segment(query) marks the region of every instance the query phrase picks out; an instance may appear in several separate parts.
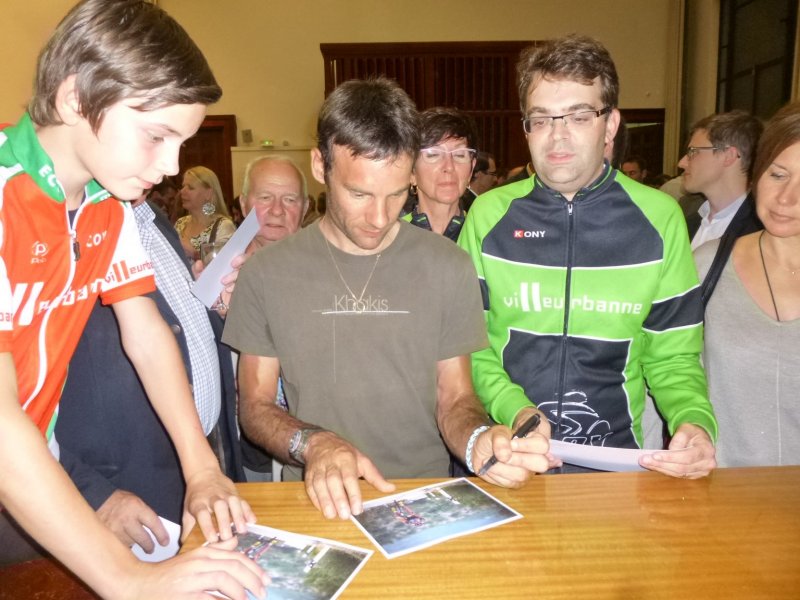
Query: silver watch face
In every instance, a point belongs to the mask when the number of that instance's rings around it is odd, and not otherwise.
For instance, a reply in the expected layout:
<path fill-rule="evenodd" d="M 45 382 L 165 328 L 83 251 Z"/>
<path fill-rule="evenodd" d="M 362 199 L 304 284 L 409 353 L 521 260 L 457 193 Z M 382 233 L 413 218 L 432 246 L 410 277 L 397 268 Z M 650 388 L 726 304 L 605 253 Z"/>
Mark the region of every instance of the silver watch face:
<path fill-rule="evenodd" d="M 303 428 L 296 431 L 293 435 L 290 442 L 289 453 L 294 460 L 301 464 L 305 464 L 303 454 L 308 445 L 310 436 L 320 431 L 324 431 L 322 428 L 312 427 L 310 428 Z"/>
<path fill-rule="evenodd" d="M 290 440 L 289 449 L 289 454 L 294 458 L 299 446 L 300 446 L 302 437 L 302 429 L 297 429 L 299 430 L 295 431 Z"/>

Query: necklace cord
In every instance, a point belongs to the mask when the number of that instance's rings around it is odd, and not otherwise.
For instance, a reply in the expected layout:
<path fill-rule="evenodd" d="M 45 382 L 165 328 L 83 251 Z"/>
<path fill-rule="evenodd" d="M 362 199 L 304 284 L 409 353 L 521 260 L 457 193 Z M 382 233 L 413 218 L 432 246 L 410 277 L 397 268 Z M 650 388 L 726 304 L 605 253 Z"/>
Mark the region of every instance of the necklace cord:
<path fill-rule="evenodd" d="M 772 303 L 776 315 L 776 319 L 779 323 L 781 321 L 777 307 L 775 298 L 767 269 L 765 262 L 763 250 L 762 245 L 762 241 L 765 231 L 763 229 L 758 239 L 759 251 L 762 265 L 769 292 Z"/>
<path fill-rule="evenodd" d="M 346 281 L 337 262 L 334 257 L 329 243 L 323 232 L 323 238 L 325 242 L 328 253 L 339 277 L 353 300 L 354 300 L 356 312 L 363 312 L 365 308 L 362 301 L 365 293 L 375 272 L 378 263 L 381 257 L 381 253 L 377 254 L 369 275 L 363 287 L 359 296 L 357 297 Z"/>

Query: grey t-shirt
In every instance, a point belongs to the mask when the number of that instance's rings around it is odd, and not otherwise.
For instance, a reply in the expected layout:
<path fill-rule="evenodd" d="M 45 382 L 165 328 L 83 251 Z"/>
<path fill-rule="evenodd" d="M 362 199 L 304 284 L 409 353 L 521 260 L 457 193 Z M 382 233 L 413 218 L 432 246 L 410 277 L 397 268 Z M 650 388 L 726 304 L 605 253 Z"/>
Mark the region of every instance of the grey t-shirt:
<path fill-rule="evenodd" d="M 717 445 L 717 460 L 720 467 L 791 465 L 800 464 L 800 410 L 797 405 L 797 394 L 800 387 L 800 319 L 788 322 L 778 322 L 766 315 L 749 295 L 729 259 L 706 308 L 704 362 L 708 377 L 710 398 L 719 424 L 719 439 Z M 708 271 L 720 240 L 714 240 L 696 249 L 695 256 L 701 281 Z"/>
<path fill-rule="evenodd" d="M 449 457 L 436 425 L 437 361 L 469 353 L 488 346 L 477 275 L 467 254 L 446 238 L 402 222 L 394 242 L 379 255 L 357 256 L 342 252 L 332 245 L 328 248 L 317 223 L 257 253 L 241 268 L 222 339 L 242 353 L 279 358 L 290 413 L 302 420 L 334 431 L 368 456 L 387 478 L 447 476 Z M 284 479 L 296 480 L 302 477 L 299 468 L 285 468 Z M 358 298 L 368 279 L 361 306 L 357 307 L 342 279 Z"/>

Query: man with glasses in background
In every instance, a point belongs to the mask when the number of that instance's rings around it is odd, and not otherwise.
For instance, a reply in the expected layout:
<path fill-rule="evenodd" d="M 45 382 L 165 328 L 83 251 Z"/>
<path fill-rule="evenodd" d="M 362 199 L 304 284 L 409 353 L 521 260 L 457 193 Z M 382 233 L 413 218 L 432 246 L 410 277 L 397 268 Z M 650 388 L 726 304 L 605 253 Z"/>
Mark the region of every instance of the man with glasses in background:
<path fill-rule="evenodd" d="M 743 111 L 736 111 L 711 115 L 700 120 L 692 128 L 688 147 L 678 166 L 684 169 L 683 178 L 684 189 L 689 193 L 702 193 L 706 199 L 696 212 L 688 215 L 686 220 L 693 251 L 707 241 L 718 239 L 728 232 L 736 237 L 761 229 L 760 223 L 755 213 L 754 202 L 749 190 L 753 159 L 763 126 L 757 118 Z"/>
<path fill-rule="evenodd" d="M 673 476 L 694 478 L 707 475 L 716 465 L 714 448 L 717 426 L 707 394 L 706 379 L 699 358 L 703 342 L 702 309 L 696 274 L 680 209 L 672 199 L 623 175 L 603 160 L 604 146 L 615 137 L 619 122 L 617 73 L 608 51 L 591 37 L 572 36 L 548 41 L 524 51 L 517 66 L 519 94 L 535 177 L 489 191 L 474 202 L 458 242 L 473 257 L 482 290 L 491 347 L 472 354 L 473 380 L 478 395 L 495 421 L 516 428 L 536 411 L 551 425 L 552 438 L 578 444 L 624 448 L 642 447 L 641 418 L 648 388 L 669 425 L 671 453 L 656 453 L 640 459 L 641 466 Z M 562 466 L 563 472 L 582 470 L 572 465 Z"/>
<path fill-rule="evenodd" d="M 461 199 L 461 204 L 464 210 L 468 211 L 477 196 L 484 193 L 497 185 L 498 181 L 496 162 L 492 154 L 482 151 L 478 151 L 474 169 L 471 180 Z"/>

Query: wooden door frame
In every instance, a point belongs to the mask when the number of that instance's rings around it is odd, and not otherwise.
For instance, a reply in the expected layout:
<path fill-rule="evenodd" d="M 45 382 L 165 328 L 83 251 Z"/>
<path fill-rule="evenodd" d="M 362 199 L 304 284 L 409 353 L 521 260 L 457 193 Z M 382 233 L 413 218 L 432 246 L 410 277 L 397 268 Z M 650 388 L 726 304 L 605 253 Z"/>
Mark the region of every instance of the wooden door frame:
<path fill-rule="evenodd" d="M 233 171 L 232 166 L 231 149 L 237 145 L 237 131 L 236 116 L 231 114 L 224 114 L 220 115 L 207 115 L 200 126 L 199 131 L 215 130 L 219 132 L 220 140 L 226 160 L 220 165 L 206 165 L 214 170 L 219 179 L 223 194 L 230 203 L 234 200 Z M 179 181 L 185 169 L 195 165 L 185 165 L 181 156 L 181 166 L 177 181 Z"/>

